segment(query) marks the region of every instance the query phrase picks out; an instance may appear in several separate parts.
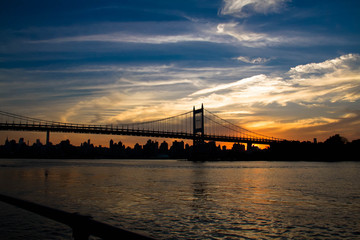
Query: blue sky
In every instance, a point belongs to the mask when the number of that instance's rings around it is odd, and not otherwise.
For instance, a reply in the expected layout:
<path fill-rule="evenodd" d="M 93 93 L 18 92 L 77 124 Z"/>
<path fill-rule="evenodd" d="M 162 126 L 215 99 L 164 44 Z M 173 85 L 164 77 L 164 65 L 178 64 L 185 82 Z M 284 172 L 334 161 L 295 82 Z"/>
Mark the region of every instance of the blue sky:
<path fill-rule="evenodd" d="M 188 111 L 202 103 L 211 111 L 244 127 L 264 134 L 288 139 L 311 140 L 315 137 L 321 140 L 338 133 L 351 140 L 360 138 L 360 25 L 360 1 L 252 0 L 144 1 L 21 1 L 13 0 L 0 2 L 0 100 L 1 110 L 34 117 L 68 122 L 103 123 L 130 122 L 157 119 Z M 3 139 L 9 133 L 0 133 Z"/>

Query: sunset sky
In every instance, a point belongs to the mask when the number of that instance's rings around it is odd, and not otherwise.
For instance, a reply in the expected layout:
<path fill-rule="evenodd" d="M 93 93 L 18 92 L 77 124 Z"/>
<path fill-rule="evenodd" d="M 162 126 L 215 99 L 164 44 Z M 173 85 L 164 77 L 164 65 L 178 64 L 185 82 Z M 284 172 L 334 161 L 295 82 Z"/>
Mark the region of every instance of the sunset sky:
<path fill-rule="evenodd" d="M 98 124 L 147 121 L 167 117 L 192 110 L 193 106 L 201 106 L 238 125 L 266 135 L 294 140 L 325 140 L 330 136 L 338 133 L 351 141 L 360 137 L 360 0 L 350 0 L 185 0 L 59 1 L 12 0 L 0 2 L 0 110 L 43 119 L 76 123 L 94 123 Z M 14 133 L 2 131 L 0 135 L 0 145 L 7 138 L 25 136 L 32 141 L 39 136 L 44 139 L 44 133 Z M 121 136 L 90 136 L 94 143 L 103 144 L 112 138 L 126 142 L 126 138 Z M 89 136 L 54 134 L 58 139 L 73 138 L 75 145 Z"/>

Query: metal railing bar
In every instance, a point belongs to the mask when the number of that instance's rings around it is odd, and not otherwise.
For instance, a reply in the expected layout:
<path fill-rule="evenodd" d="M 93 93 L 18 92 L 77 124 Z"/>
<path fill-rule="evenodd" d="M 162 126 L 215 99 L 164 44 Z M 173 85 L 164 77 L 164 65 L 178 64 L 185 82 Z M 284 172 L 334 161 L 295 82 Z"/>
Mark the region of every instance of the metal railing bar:
<path fill-rule="evenodd" d="M 37 214 L 64 224 L 70 227 L 73 231 L 73 236 L 75 240 L 86 239 L 91 235 L 105 239 L 110 239 L 149 240 L 154 239 L 149 237 L 125 230 L 116 227 L 91 219 L 91 217 L 85 216 L 75 213 L 71 213 L 64 211 L 52 208 L 28 201 L 0 194 L 0 200 L 6 203 L 23 209 Z"/>

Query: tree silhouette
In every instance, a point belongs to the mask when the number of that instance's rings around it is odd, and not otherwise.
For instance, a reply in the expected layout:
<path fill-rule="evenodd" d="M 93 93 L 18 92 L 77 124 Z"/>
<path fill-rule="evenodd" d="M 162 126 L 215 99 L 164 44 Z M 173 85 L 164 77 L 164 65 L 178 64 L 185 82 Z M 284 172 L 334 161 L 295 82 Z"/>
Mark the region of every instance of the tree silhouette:
<path fill-rule="evenodd" d="M 343 137 L 338 134 L 335 135 L 330 137 L 324 142 L 326 144 L 339 145 L 348 143 L 348 140 L 347 139 Z"/>

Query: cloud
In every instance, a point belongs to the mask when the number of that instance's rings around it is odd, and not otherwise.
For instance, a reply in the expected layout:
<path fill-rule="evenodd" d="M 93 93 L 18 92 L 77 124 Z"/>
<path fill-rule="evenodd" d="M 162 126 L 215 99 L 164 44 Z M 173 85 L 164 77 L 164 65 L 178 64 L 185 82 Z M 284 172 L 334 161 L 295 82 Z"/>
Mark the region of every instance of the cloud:
<path fill-rule="evenodd" d="M 124 43 L 135 44 L 153 44 L 157 45 L 166 44 L 174 44 L 188 42 L 198 43 L 205 42 L 228 45 L 237 44 L 247 47 L 255 47 L 278 46 L 283 44 L 296 46 L 305 45 L 313 45 L 338 42 L 340 45 L 345 43 L 338 37 L 335 38 L 330 36 L 324 37 L 316 34 L 312 34 L 291 30 L 272 33 L 258 32 L 254 31 L 254 26 L 247 26 L 233 22 L 223 23 L 213 22 L 189 23 L 185 22 L 174 23 L 174 29 L 169 28 L 173 23 L 143 23 L 142 25 L 138 23 L 120 24 L 106 24 L 85 26 L 81 26 L 46 28 L 39 28 L 24 30 L 20 33 L 29 37 L 29 40 L 20 39 L 17 48 L 13 48 L 12 51 L 27 52 L 37 50 L 58 50 L 70 49 L 76 51 L 86 48 L 93 43 L 116 43 L 120 44 Z M 9 51 L 8 47 L 4 47 L 2 51 Z M 89 43 L 80 45 L 76 43 Z M 54 44 L 50 47 L 48 44 Z"/>
<path fill-rule="evenodd" d="M 240 56 L 238 57 L 234 59 L 236 59 L 243 62 L 247 63 L 256 64 L 260 64 L 265 63 L 267 62 L 271 60 L 267 58 L 262 58 L 260 57 L 251 59 L 251 58 L 244 56 Z"/>
<path fill-rule="evenodd" d="M 102 42 L 121 43 L 160 44 L 186 42 L 200 42 L 204 41 L 217 42 L 223 40 L 219 37 L 207 30 L 214 27 L 214 23 L 208 22 L 170 21 L 132 21 L 128 22 L 103 22 L 91 24 L 74 25 L 63 27 L 34 27 L 20 30 L 12 34 L 16 39 L 18 35 L 27 36 L 29 40 L 26 42 L 36 44 L 42 44 L 46 43 L 53 44 L 84 42 Z M 25 38 L 21 38 L 18 45 L 23 43 Z"/>
<path fill-rule="evenodd" d="M 223 90 L 232 89 L 242 86 L 251 84 L 255 84 L 265 79 L 267 77 L 264 75 L 259 75 L 248 78 L 242 79 L 238 81 L 230 83 L 217 85 L 213 87 L 200 90 L 190 95 L 199 95 L 206 94 Z"/>
<path fill-rule="evenodd" d="M 164 23 L 158 22 L 132 23 L 122 24 L 107 24 L 84 26 L 75 26 L 66 28 L 62 27 L 54 28 L 39 28 L 27 30 L 24 34 L 40 35 L 40 38 L 27 41 L 28 43 L 37 44 L 42 44 L 46 43 L 53 44 L 57 44 L 79 42 L 100 42 L 123 43 L 156 44 L 161 44 L 187 42 L 214 42 L 221 43 L 227 40 L 214 33 L 213 29 L 216 28 L 216 24 L 210 22 L 202 23 L 195 23 L 183 22 L 179 22 Z M 46 35 L 42 32 L 48 32 L 53 33 Z M 51 38 L 47 36 L 56 36 Z"/>
<path fill-rule="evenodd" d="M 336 72 L 340 72 L 358 69 L 358 64 L 360 60 L 360 54 L 347 54 L 334 59 L 329 60 L 319 63 L 311 63 L 294 67 L 289 70 L 288 74 L 290 74 L 292 78 L 302 78 L 320 75 L 328 74 Z"/>
<path fill-rule="evenodd" d="M 135 35 L 115 33 L 109 34 L 100 34 L 79 36 L 67 37 L 51 39 L 31 41 L 31 43 L 55 43 L 78 42 L 103 42 L 126 43 L 135 43 L 156 44 L 173 43 L 193 41 L 211 41 L 211 39 L 202 36 L 198 36 L 190 34 L 182 35 L 155 35 L 151 36 L 147 35 Z"/>
<path fill-rule="evenodd" d="M 222 23 L 217 25 L 217 34 L 226 35 L 230 36 L 234 38 L 243 45 L 247 47 L 263 47 L 267 46 L 278 45 L 281 43 L 287 43 L 291 42 L 289 37 L 284 37 L 278 36 L 274 37 L 264 33 L 259 33 L 248 31 L 242 26 L 236 23 Z"/>
<path fill-rule="evenodd" d="M 241 18 L 249 17 L 250 16 L 257 13 L 264 14 L 276 12 L 278 12 L 285 7 L 284 6 L 287 1 L 288 0 L 224 0 L 223 6 L 220 12 L 223 15 L 230 15 L 235 16 Z"/>
<path fill-rule="evenodd" d="M 237 43 L 246 47 L 257 48 L 261 48 L 271 46 L 297 46 L 295 47 L 304 46 L 309 46 L 329 44 L 329 43 L 333 44 L 336 42 L 344 44 L 341 40 L 330 36 L 326 37 L 312 33 L 297 31 L 284 31 L 272 32 L 271 34 L 263 32 L 256 32 L 248 29 L 253 29 L 255 26 L 248 26 L 234 22 L 230 22 L 226 23 L 221 23 L 217 24 L 216 29 L 216 34 L 220 36 L 224 36 L 223 39 L 213 37 L 214 40 L 225 43 Z M 231 39 L 224 38 L 226 37 L 230 38 Z"/>
<path fill-rule="evenodd" d="M 360 87 L 360 55 L 356 54 L 349 54 L 319 63 L 313 63 L 305 65 L 300 65 L 290 69 L 284 76 L 267 76 L 263 74 L 247 78 L 224 84 L 220 84 L 194 92 L 192 96 L 208 94 L 220 94 L 229 98 L 229 102 L 236 102 L 246 104 L 254 104 L 260 102 L 266 104 L 274 102 L 284 105 L 290 102 L 309 102 L 313 103 L 346 101 L 352 102 L 360 99 L 360 92 L 358 91 Z"/>

